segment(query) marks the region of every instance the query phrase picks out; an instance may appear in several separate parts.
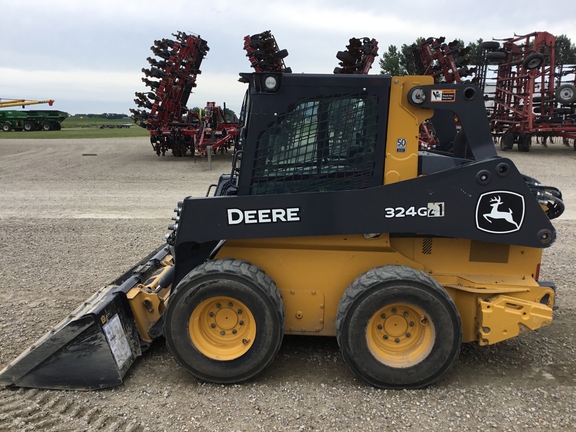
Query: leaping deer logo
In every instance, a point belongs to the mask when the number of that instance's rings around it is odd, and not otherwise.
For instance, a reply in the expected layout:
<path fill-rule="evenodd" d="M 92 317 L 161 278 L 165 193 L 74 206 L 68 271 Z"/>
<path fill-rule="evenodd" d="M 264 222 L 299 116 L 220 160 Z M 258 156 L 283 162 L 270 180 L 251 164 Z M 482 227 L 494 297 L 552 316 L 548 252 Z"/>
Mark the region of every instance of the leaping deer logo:
<path fill-rule="evenodd" d="M 514 221 L 513 216 L 513 212 L 509 207 L 507 212 L 498 210 L 498 207 L 503 203 L 500 196 L 496 196 L 490 199 L 491 212 L 483 214 L 483 216 L 490 224 L 495 219 L 503 219 L 512 224 L 519 230 L 519 224 Z"/>

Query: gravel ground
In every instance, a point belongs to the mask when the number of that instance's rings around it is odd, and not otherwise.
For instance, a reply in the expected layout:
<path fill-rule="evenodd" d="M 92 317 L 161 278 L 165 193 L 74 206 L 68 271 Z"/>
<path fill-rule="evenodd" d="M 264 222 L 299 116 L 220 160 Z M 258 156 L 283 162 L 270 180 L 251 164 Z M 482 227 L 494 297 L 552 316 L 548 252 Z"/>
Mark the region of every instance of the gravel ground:
<path fill-rule="evenodd" d="M 557 308 L 553 325 L 492 346 L 464 345 L 455 367 L 445 379 L 428 389 L 413 391 L 389 391 L 372 388 L 354 376 L 342 359 L 334 338 L 286 337 L 275 362 L 259 378 L 242 385 L 223 386 L 201 383 L 179 368 L 162 343 L 155 344 L 131 369 L 121 387 L 91 392 L 0 389 L 0 431 L 29 430 L 189 431 L 410 430 L 576 430 L 576 310 L 574 252 L 576 245 L 576 189 L 571 182 L 576 151 L 555 143 L 546 149 L 536 144 L 530 153 L 507 152 L 521 171 L 562 189 L 569 209 L 556 223 L 558 242 L 545 252 L 541 278 L 555 281 L 558 287 Z M 205 159 L 156 157 L 145 138 L 116 140 L 0 140 L 0 269 L 2 313 L 0 317 L 0 367 L 4 366 L 96 290 L 112 280 L 162 242 L 176 202 L 186 195 L 201 196 L 221 172 L 230 172 L 231 155 L 215 156 L 211 172 Z"/>

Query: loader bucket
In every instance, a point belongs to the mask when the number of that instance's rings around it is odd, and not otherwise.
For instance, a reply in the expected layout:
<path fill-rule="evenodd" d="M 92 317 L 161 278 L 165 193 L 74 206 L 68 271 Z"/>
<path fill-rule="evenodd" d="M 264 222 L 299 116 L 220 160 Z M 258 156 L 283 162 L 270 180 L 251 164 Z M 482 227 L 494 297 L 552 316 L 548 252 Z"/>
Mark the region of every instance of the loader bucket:
<path fill-rule="evenodd" d="M 140 262 L 122 276 L 96 293 L 82 304 L 70 315 L 21 354 L 0 372 L 0 386 L 9 386 L 58 389 L 91 390 L 119 385 L 129 368 L 142 353 L 140 341 L 133 316 L 126 295 L 131 288 L 147 279 L 158 267 L 161 260 L 169 254 L 168 247 L 161 247 Z"/>

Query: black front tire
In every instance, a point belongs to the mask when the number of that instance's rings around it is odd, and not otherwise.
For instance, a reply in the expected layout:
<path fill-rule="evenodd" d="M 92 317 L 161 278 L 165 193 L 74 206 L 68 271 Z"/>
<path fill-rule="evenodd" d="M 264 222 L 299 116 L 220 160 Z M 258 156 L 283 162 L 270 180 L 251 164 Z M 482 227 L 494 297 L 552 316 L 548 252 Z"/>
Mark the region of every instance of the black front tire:
<path fill-rule="evenodd" d="M 223 384 L 239 383 L 250 379 L 262 372 L 273 360 L 280 348 L 284 332 L 285 310 L 281 295 L 274 282 L 263 270 L 245 261 L 229 259 L 223 259 L 205 263 L 197 267 L 182 280 L 171 295 L 165 312 L 164 333 L 168 348 L 178 363 L 194 376 L 205 381 Z"/>
<path fill-rule="evenodd" d="M 337 339 L 344 358 L 354 372 L 371 385 L 381 388 L 398 389 L 410 389 L 426 387 L 436 382 L 450 370 L 458 356 L 462 339 L 462 324 L 457 308 L 447 292 L 433 279 L 424 273 L 405 266 L 390 265 L 372 269 L 359 277 L 348 287 L 339 304 L 336 322 Z"/>

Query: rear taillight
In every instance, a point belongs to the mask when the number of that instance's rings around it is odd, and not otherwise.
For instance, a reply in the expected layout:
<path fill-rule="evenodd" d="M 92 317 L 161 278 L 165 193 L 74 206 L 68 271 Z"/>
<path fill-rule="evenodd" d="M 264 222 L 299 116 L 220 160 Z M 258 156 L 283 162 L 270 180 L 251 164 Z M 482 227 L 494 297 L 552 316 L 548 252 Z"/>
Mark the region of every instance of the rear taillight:
<path fill-rule="evenodd" d="M 536 267 L 536 271 L 534 277 L 534 278 L 537 282 L 539 279 L 541 264 L 542 263 L 538 263 Z"/>

